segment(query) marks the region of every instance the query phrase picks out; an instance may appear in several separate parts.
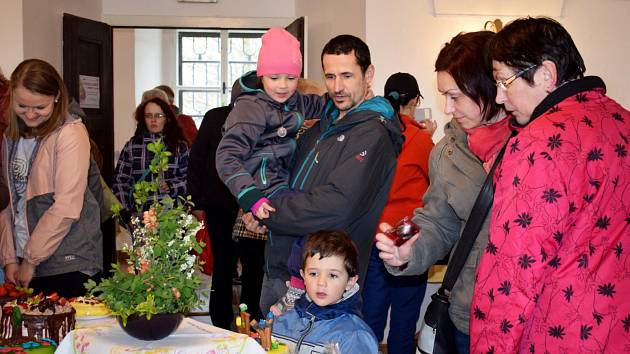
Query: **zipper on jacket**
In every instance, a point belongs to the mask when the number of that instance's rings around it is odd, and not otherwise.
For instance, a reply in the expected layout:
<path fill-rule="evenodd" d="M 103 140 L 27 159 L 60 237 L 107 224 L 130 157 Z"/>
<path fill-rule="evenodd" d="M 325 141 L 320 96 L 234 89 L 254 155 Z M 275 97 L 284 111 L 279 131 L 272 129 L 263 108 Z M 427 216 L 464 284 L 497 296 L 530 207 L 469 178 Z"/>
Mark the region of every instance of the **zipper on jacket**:
<path fill-rule="evenodd" d="M 311 171 L 314 164 L 318 162 L 317 157 L 318 159 L 319 152 L 317 152 L 311 163 L 304 176 L 300 185 L 300 186 L 299 190 L 301 191 L 302 190 L 307 179 Z"/>
<path fill-rule="evenodd" d="M 260 172 L 261 181 L 263 185 L 267 185 L 266 171 L 267 157 L 265 156 L 266 157 L 262 157 L 262 160 Z"/>
<path fill-rule="evenodd" d="M 305 338 L 310 332 L 314 323 L 316 317 L 313 315 L 312 314 L 309 323 L 304 332 L 300 337 L 296 345 L 296 348 L 295 353 L 298 354 L 302 343 Z"/>
<path fill-rule="evenodd" d="M 309 161 L 314 152 L 315 152 L 320 140 L 318 138 L 315 145 L 311 150 L 304 161 L 303 162 L 294 178 L 294 179 L 291 185 L 291 189 L 294 189 L 295 185 L 297 182 L 304 168 Z"/>

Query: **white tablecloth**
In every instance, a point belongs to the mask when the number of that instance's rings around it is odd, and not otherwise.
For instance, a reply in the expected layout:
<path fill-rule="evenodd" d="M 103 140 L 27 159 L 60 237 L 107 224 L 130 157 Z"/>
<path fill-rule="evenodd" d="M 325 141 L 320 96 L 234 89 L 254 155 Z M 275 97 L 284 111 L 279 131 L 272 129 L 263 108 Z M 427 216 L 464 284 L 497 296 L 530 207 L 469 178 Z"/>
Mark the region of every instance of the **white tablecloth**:
<path fill-rule="evenodd" d="M 95 354 L 106 353 L 112 354 L 119 353 L 149 353 L 153 354 L 172 353 L 182 354 L 191 353 L 217 353 L 227 354 L 240 353 L 265 354 L 263 348 L 254 340 L 244 335 L 208 325 L 190 318 L 185 318 L 176 332 L 159 341 L 142 341 L 129 336 L 122 330 L 116 320 L 111 318 L 99 320 L 77 321 L 77 328 L 68 334 L 60 344 L 56 352 L 69 354 L 82 353 L 91 353 Z"/>

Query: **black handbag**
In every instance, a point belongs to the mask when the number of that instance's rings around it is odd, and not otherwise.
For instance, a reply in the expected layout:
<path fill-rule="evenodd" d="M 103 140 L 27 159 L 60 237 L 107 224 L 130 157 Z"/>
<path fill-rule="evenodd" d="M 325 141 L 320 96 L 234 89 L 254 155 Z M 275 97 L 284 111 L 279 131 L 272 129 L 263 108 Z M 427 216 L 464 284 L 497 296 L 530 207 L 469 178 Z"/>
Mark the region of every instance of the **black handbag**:
<path fill-rule="evenodd" d="M 417 345 L 418 350 L 423 354 L 444 354 L 457 353 L 454 334 L 455 328 L 448 313 L 450 293 L 465 263 L 492 205 L 494 193 L 493 175 L 504 154 L 507 145 L 506 143 L 499 153 L 476 199 L 457 246 L 450 261 L 442 284 L 436 293 L 431 296 L 431 301 L 426 310 Z"/>

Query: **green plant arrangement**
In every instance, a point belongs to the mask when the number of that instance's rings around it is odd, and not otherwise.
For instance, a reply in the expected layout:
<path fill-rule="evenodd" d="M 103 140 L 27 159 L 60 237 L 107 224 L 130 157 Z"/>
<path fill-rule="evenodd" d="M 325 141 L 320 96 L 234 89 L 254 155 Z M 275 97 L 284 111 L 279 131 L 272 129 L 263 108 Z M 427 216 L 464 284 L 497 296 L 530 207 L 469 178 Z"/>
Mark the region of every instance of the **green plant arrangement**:
<path fill-rule="evenodd" d="M 131 220 L 131 246 L 126 245 L 123 251 L 128 257 L 128 266 L 113 265 L 112 275 L 97 284 L 91 280 L 85 285 L 89 292 L 103 301 L 110 309 L 114 315 L 120 316 L 125 327 L 130 315 L 146 316 L 149 321 L 152 315 L 170 313 L 186 313 L 199 304 L 199 298 L 195 290 L 201 285 L 195 253 L 200 253 L 204 245 L 196 240 L 195 234 L 203 226 L 195 217 L 187 212 L 192 204 L 189 196 L 185 198 L 180 197 L 179 203 L 167 196 L 158 202 L 157 194 L 163 173 L 168 169 L 168 158 L 171 154 L 159 140 L 148 145 L 148 150 L 155 154 L 150 164 L 150 170 L 154 177 L 153 181 L 140 181 L 135 184 L 134 193 L 138 215 L 142 215 L 142 219 L 135 215 Z M 142 212 L 142 205 L 153 196 L 153 200 L 149 210 Z M 121 205 L 117 204 L 111 209 L 120 220 Z"/>

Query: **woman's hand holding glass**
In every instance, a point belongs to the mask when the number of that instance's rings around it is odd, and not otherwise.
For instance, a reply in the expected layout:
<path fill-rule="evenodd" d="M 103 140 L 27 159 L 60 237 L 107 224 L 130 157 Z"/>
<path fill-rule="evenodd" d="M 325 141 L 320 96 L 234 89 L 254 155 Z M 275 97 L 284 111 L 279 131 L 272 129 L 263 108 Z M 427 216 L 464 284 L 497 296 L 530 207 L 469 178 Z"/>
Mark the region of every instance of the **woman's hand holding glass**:
<path fill-rule="evenodd" d="M 396 246 L 393 240 L 384 233 L 392 229 L 392 226 L 386 223 L 382 223 L 378 226 L 381 232 L 376 234 L 376 246 L 380 252 L 379 251 L 379 256 L 383 261 L 385 263 L 391 266 L 401 266 L 407 263 L 410 259 L 412 246 L 420 236 L 420 232 L 416 234 L 401 245 L 400 246 Z"/>

